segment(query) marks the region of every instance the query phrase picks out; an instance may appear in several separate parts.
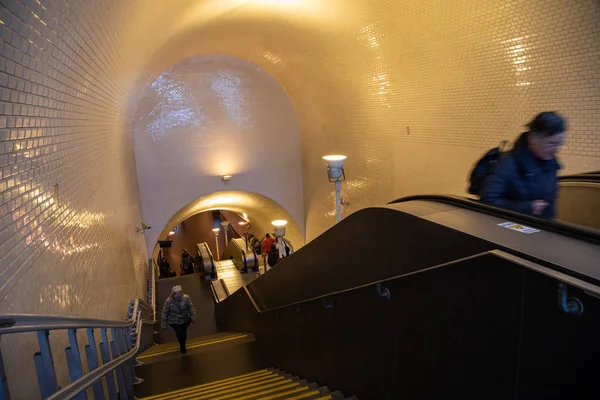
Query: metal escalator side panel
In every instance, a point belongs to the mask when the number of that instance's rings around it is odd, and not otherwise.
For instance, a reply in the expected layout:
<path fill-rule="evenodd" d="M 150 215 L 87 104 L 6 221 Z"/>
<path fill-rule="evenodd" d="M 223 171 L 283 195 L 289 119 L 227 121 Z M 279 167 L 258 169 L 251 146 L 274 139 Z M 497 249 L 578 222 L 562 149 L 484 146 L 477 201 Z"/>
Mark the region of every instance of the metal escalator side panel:
<path fill-rule="evenodd" d="M 485 214 L 465 208 L 454 207 L 443 212 L 425 215 L 422 218 L 440 225 L 480 238 L 496 245 L 497 248 L 505 249 L 514 254 L 521 254 L 537 260 L 551 264 L 556 268 L 566 273 L 573 274 L 582 279 L 595 284 L 600 283 L 600 270 L 598 260 L 600 260 L 600 246 L 595 244 L 540 229 L 537 233 L 526 234 L 502 227 L 499 225 L 508 222 L 520 222 L 515 220 L 511 221 L 497 216 Z M 410 210 L 410 202 L 389 205 L 388 207 L 398 210 Z"/>
<path fill-rule="evenodd" d="M 560 182 L 557 203 L 557 218 L 567 222 L 596 229 L 600 229 L 600 181 L 580 181 L 566 180 Z"/>
<path fill-rule="evenodd" d="M 262 308 L 270 309 L 308 299 L 314 298 L 431 267 L 495 249 L 495 245 L 473 236 L 462 233 L 413 215 L 384 207 L 365 209 L 355 212 L 299 250 L 248 286 L 253 296 Z"/>

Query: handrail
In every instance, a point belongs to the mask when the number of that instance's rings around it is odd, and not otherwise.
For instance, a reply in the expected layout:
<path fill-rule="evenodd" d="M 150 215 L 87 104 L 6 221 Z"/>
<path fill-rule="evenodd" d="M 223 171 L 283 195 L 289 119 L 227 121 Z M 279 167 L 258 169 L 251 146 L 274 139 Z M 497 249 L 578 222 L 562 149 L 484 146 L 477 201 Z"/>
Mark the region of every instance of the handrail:
<path fill-rule="evenodd" d="M 120 321 L 84 318 L 68 317 L 28 314 L 5 314 L 0 317 L 0 335 L 45 330 L 49 331 L 53 330 L 76 329 L 86 329 L 90 328 L 94 329 L 103 328 L 127 328 L 134 324 L 133 320 Z"/>
<path fill-rule="evenodd" d="M 145 321 L 141 319 L 141 311 L 139 311 L 137 321 L 136 334 L 137 338 L 135 347 L 134 347 L 126 353 L 107 363 L 73 382 L 64 388 L 56 392 L 45 400 L 70 400 L 89 387 L 95 382 L 127 361 L 136 355 L 140 348 L 141 332 L 142 325 L 145 323 L 154 325 L 152 321 Z"/>
<path fill-rule="evenodd" d="M 154 258 L 150 257 L 149 260 L 150 261 L 149 266 L 148 288 L 147 295 L 147 299 L 150 304 L 152 312 L 153 320 L 156 321 L 156 278 L 159 274 L 156 273 L 160 270 Z"/>
<path fill-rule="evenodd" d="M 145 318 L 144 314 L 151 315 L 152 309 L 144 300 L 138 299 L 129 303 L 127 319 L 123 321 L 87 318 L 26 314 L 14 314 L 0 315 L 0 335 L 30 332 L 37 332 L 39 351 L 34 356 L 34 360 L 41 392 L 43 398 L 55 400 L 59 399 L 64 400 L 73 399 L 89 387 L 93 386 L 95 398 L 103 398 L 107 395 L 114 400 L 118 396 L 122 399 L 134 399 L 133 385 L 142 381 L 135 377 L 134 362 L 127 363 L 141 350 L 145 350 L 152 345 L 153 326 L 155 321 Z M 70 346 L 66 348 L 69 374 L 73 381 L 63 389 L 58 390 L 49 337 L 50 331 L 67 330 Z M 81 349 L 77 342 L 77 330 L 87 330 L 88 344 L 84 347 L 89 372 L 84 375 L 80 355 Z M 0 378 L 0 398 L 9 398 L 8 388 L 5 382 L 6 378 L 3 374 Z M 99 347 L 101 358 L 98 357 L 94 329 L 100 329 L 102 338 Z M 98 380 L 114 370 L 118 372 L 114 375 L 106 376 L 106 387 Z M 107 333 L 110 329 L 113 341 L 109 341 Z M 142 329 L 143 324 L 150 327 Z"/>
<path fill-rule="evenodd" d="M 585 179 L 596 180 L 600 179 L 600 171 L 591 171 L 589 172 L 581 173 L 577 174 L 565 175 L 559 176 L 558 179 L 560 181 L 564 180 L 581 179 Z"/>
<path fill-rule="evenodd" d="M 200 254 L 202 261 L 203 273 L 213 275 L 215 270 L 214 258 L 207 243 L 203 242 L 197 244 L 197 250 Z"/>
<path fill-rule="evenodd" d="M 230 295 L 230 293 L 223 279 L 220 279 L 220 282 L 224 290 L 227 297 L 231 296 Z"/>
<path fill-rule="evenodd" d="M 590 174 L 575 175 L 565 176 L 561 177 L 558 179 L 559 183 L 574 182 L 600 183 L 600 174 L 594 174 L 588 173 Z"/>
<path fill-rule="evenodd" d="M 451 205 L 466 209 L 477 211 L 490 215 L 502 218 L 514 219 L 514 222 L 521 221 L 533 227 L 567 236 L 572 237 L 595 244 L 600 244 L 600 231 L 568 223 L 561 221 L 545 219 L 492 206 L 483 203 L 477 200 L 456 196 L 432 195 L 418 195 L 416 196 L 410 196 L 398 199 L 388 204 L 394 204 L 412 201 L 428 201 Z"/>
<path fill-rule="evenodd" d="M 245 249 L 242 248 L 237 242 L 237 241 L 232 239 L 230 242 L 233 242 L 234 244 L 238 249 L 243 258 L 243 267 L 247 269 L 248 265 L 246 253 Z"/>

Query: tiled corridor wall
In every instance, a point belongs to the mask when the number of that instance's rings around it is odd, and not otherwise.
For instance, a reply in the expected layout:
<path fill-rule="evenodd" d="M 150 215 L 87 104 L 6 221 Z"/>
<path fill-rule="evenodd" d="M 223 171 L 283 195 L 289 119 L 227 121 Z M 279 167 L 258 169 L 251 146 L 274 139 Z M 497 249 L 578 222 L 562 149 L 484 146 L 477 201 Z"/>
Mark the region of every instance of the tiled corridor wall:
<path fill-rule="evenodd" d="M 141 220 L 131 134 L 119 104 L 126 100 L 127 88 L 117 82 L 118 52 L 118 20 L 108 18 L 112 13 L 110 7 L 99 2 L 25 1 L 1 1 L 0 7 L 0 313 L 32 313 L 95 317 L 119 320 L 124 319 L 130 298 L 145 296 L 146 252 L 143 236 L 134 231 Z M 2 350 L 12 391 L 12 399 L 39 399 L 32 357 L 38 349 L 33 335 L 2 336 Z M 67 343 L 63 335 L 52 334 L 61 386 L 67 383 L 64 350 Z"/>

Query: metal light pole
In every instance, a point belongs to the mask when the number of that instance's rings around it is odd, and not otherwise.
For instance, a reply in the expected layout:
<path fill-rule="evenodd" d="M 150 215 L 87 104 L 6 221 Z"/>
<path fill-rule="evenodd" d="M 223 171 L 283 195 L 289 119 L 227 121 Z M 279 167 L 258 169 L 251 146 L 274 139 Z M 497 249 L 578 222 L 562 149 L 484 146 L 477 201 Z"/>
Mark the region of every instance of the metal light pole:
<path fill-rule="evenodd" d="M 222 225 L 225 236 L 225 244 L 227 247 L 228 243 L 228 231 L 229 221 L 225 221 L 221 222 L 221 226 Z"/>
<path fill-rule="evenodd" d="M 219 244 L 218 240 L 220 229 L 218 228 L 211 229 L 215 235 L 216 248 L 217 256 L 217 261 L 220 261 Z"/>
<path fill-rule="evenodd" d="M 344 163 L 347 157 L 342 155 L 330 155 L 323 157 L 327 164 L 327 169 L 328 177 L 329 181 L 335 183 L 336 200 L 336 216 L 337 222 L 341 222 L 341 182 L 345 180 Z"/>
<path fill-rule="evenodd" d="M 287 220 L 276 220 L 271 222 L 274 228 L 274 233 L 277 240 L 279 253 L 279 258 L 286 258 L 285 249 L 285 245 L 283 242 L 283 238 L 285 235 L 285 227 L 287 224 Z"/>

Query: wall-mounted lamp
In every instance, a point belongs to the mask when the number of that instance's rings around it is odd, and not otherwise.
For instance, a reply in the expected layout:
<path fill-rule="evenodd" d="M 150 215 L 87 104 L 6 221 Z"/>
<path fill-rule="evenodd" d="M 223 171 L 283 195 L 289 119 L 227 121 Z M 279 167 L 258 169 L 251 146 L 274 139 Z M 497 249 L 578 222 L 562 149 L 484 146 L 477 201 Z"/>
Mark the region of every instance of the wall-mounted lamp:
<path fill-rule="evenodd" d="M 346 180 L 345 179 L 344 163 L 347 157 L 342 155 L 330 155 L 322 157 L 327 164 L 327 168 L 328 178 L 330 182 L 335 182 L 336 198 L 336 214 L 337 222 L 341 222 L 341 182 Z"/>
<path fill-rule="evenodd" d="M 222 225 L 225 236 L 225 244 L 227 247 L 228 243 L 228 233 L 229 221 L 222 221 L 221 224 Z"/>
<path fill-rule="evenodd" d="M 274 228 L 274 231 L 275 237 L 279 238 L 285 236 L 285 228 L 287 224 L 287 220 L 276 220 L 271 222 Z"/>
<path fill-rule="evenodd" d="M 141 227 L 136 227 L 136 232 L 142 234 L 146 233 L 145 232 L 145 230 L 147 230 L 151 229 L 151 226 L 146 223 L 142 221 L 141 223 Z"/>
<path fill-rule="evenodd" d="M 228 175 L 230 174 L 226 175 L 222 175 L 222 181 L 230 181 L 232 179 L 232 175 Z"/>
<path fill-rule="evenodd" d="M 279 257 L 281 259 L 286 257 L 285 246 L 283 242 L 283 238 L 285 235 L 285 228 L 287 224 L 287 220 L 276 220 L 271 222 L 274 228 L 274 233 L 277 240 L 278 245 Z"/>
<path fill-rule="evenodd" d="M 220 261 L 219 246 L 218 238 L 220 230 L 220 228 L 215 228 L 211 230 L 213 232 L 215 236 L 216 248 L 217 257 L 217 261 Z"/>

